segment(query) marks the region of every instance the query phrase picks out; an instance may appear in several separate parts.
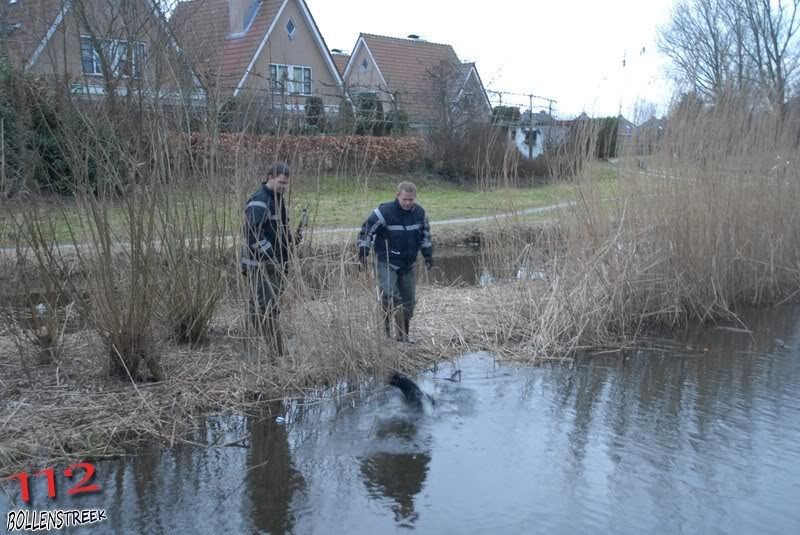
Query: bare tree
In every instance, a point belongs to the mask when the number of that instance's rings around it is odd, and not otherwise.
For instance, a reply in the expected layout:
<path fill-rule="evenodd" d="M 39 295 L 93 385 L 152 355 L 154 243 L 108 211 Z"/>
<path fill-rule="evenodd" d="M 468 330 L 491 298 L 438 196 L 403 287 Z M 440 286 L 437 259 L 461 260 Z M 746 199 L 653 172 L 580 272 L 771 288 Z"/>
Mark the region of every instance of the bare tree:
<path fill-rule="evenodd" d="M 798 76 L 798 65 L 800 57 L 800 46 L 797 35 L 800 28 L 800 0 L 679 0 L 673 10 L 669 23 L 658 30 L 658 43 L 661 50 L 671 58 L 673 76 L 689 89 L 710 102 L 715 102 L 721 92 L 731 89 L 742 91 L 754 90 L 754 94 L 762 97 L 774 107 L 781 108 Z"/>
<path fill-rule="evenodd" d="M 735 64 L 736 57 L 734 43 L 734 34 L 725 14 L 723 0 L 680 0 L 674 7 L 669 24 L 658 31 L 658 44 L 661 50 L 671 58 L 673 65 L 673 74 L 678 81 L 688 85 L 690 89 L 711 100 L 731 82 L 732 71 L 744 70 L 745 66 Z M 744 79 L 744 73 L 739 79 Z"/>
<path fill-rule="evenodd" d="M 429 85 L 424 94 L 418 97 L 420 102 L 424 104 L 423 108 L 426 122 L 430 125 L 431 131 L 442 139 L 451 139 L 454 135 L 462 134 L 470 125 L 480 122 L 487 122 L 490 111 L 486 103 L 485 94 L 475 85 L 467 84 L 469 73 L 472 68 L 471 64 L 463 64 L 444 61 L 427 71 Z"/>
<path fill-rule="evenodd" d="M 800 59 L 800 43 L 797 38 L 800 27 L 800 0 L 730 0 L 732 6 L 742 17 L 750 33 L 744 41 L 744 50 L 755 67 L 760 87 L 765 91 L 768 101 L 774 106 L 782 108 L 786 101 L 787 93 L 797 76 Z"/>

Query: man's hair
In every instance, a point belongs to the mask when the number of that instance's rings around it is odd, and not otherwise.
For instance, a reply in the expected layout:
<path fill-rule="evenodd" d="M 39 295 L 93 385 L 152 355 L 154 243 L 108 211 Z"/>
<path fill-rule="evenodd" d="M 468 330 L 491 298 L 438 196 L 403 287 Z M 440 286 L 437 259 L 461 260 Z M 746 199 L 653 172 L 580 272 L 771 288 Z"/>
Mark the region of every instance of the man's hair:
<path fill-rule="evenodd" d="M 283 162 L 278 162 L 270 166 L 267 171 L 267 178 L 272 177 L 276 177 L 280 175 L 284 175 L 288 178 L 290 174 L 290 170 L 288 165 Z"/>
<path fill-rule="evenodd" d="M 398 185 L 397 192 L 399 194 L 402 192 L 414 193 L 416 195 L 417 191 L 414 183 L 407 181 L 403 181 Z"/>

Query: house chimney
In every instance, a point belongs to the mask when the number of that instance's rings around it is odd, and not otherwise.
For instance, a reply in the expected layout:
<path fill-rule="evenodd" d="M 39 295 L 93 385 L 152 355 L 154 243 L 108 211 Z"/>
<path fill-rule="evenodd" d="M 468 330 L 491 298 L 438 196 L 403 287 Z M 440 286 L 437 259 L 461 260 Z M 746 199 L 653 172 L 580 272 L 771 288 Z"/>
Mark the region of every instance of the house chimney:
<path fill-rule="evenodd" d="M 242 35 L 250 23 L 261 0 L 229 0 L 229 9 L 230 31 L 231 36 L 235 36 Z"/>

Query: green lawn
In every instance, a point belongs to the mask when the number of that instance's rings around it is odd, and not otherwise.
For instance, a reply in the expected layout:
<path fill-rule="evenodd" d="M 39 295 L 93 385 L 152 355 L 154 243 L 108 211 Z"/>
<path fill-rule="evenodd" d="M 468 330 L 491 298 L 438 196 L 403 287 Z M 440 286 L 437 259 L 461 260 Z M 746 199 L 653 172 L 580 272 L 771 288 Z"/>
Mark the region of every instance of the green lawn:
<path fill-rule="evenodd" d="M 417 202 L 424 207 L 429 218 L 434 221 L 447 219 L 483 216 L 550 205 L 575 199 L 575 186 L 566 182 L 526 188 L 501 188 L 490 191 L 479 191 L 458 187 L 443 181 L 417 178 L 408 178 L 415 182 L 418 188 Z M 311 187 L 299 188 L 293 193 L 295 212 L 305 203 L 309 203 L 310 216 L 316 227 L 351 227 L 360 225 L 377 204 L 393 200 L 398 179 L 392 181 L 380 180 L 359 188 L 354 181 L 342 184 L 341 179 L 331 179 L 326 183 L 319 183 Z M 610 194 L 616 184 L 616 179 L 607 175 L 600 180 L 600 186 L 604 194 Z"/>
<path fill-rule="evenodd" d="M 404 179 L 414 181 L 418 188 L 418 203 L 423 206 L 432 221 L 492 215 L 575 200 L 575 186 L 569 182 L 522 188 L 496 188 L 490 191 L 480 191 L 433 178 L 392 176 L 370 177 L 366 180 L 355 177 L 317 177 L 307 179 L 300 176 L 293 178 L 291 198 L 294 222 L 298 221 L 299 209 L 308 202 L 311 222 L 316 228 L 357 227 L 378 204 L 394 199 L 396 183 Z M 76 241 L 85 241 L 85 213 L 73 199 L 51 199 L 34 203 L 27 201 L 6 202 L 0 212 L 0 246 L 14 246 L 19 226 L 15 221 L 23 221 L 22 213 L 30 214 L 46 228 L 45 235 L 54 235 L 57 242 L 72 243 L 74 233 Z M 598 165 L 595 175 L 604 197 L 611 195 L 618 182 L 613 168 L 607 165 Z M 111 207 L 108 212 L 113 229 L 121 241 L 125 239 L 125 215 L 123 207 Z M 228 228 L 236 229 L 242 212 L 238 202 L 231 200 L 224 209 L 222 201 L 214 203 L 228 216 Z M 545 214 L 534 214 L 525 218 L 538 220 L 549 217 Z"/>

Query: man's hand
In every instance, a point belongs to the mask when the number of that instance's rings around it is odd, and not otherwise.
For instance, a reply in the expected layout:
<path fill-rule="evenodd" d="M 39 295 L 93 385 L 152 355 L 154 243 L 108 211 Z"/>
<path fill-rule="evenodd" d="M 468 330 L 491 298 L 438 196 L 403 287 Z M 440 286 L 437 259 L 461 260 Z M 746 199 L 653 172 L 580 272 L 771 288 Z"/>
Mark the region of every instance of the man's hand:
<path fill-rule="evenodd" d="M 431 270 L 433 266 L 433 261 L 432 257 L 427 257 L 424 259 L 427 270 Z"/>
<path fill-rule="evenodd" d="M 358 257 L 358 267 L 359 271 L 363 272 L 366 271 L 367 267 L 367 256 L 365 255 L 359 254 Z"/>

